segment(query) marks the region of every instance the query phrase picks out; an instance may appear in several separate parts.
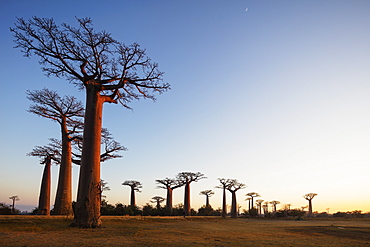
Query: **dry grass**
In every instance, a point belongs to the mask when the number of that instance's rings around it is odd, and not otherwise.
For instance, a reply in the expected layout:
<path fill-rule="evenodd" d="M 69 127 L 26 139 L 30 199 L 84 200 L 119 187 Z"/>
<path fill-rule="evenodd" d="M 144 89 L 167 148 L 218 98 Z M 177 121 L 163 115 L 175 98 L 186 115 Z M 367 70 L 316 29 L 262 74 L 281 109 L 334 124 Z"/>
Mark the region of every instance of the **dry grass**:
<path fill-rule="evenodd" d="M 336 246 L 370 246 L 370 220 L 308 220 L 304 221 L 282 220 L 248 219 L 243 218 L 235 219 L 224 219 L 216 217 L 189 217 L 185 219 L 180 217 L 102 217 L 104 227 L 99 229 L 79 229 L 67 227 L 72 220 L 64 217 L 53 216 L 49 217 L 31 216 L 0 216 L 0 246 Z"/>

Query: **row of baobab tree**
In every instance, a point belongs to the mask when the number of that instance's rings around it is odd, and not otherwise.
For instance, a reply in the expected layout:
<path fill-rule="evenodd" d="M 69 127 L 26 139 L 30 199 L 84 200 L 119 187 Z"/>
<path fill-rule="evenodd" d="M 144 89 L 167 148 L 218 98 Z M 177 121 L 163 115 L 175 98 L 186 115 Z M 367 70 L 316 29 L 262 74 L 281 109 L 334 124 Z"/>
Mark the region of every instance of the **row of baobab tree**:
<path fill-rule="evenodd" d="M 136 43 L 127 45 L 114 39 L 111 34 L 105 31 L 94 31 L 91 18 L 76 18 L 78 26 L 72 26 L 66 23 L 58 24 L 51 18 L 40 18 L 35 16 L 28 20 L 19 17 L 11 30 L 16 45 L 27 58 L 33 55 L 39 58 L 42 71 L 47 75 L 65 79 L 87 93 L 85 107 L 72 96 L 67 96 L 64 102 L 52 91 L 28 91 L 28 97 L 36 104 L 30 107 L 29 111 L 43 117 L 51 119 L 59 123 L 61 130 L 61 140 L 51 139 L 51 143 L 46 146 L 38 146 L 29 154 L 41 158 L 45 168 L 42 188 L 46 191 L 45 196 L 50 189 L 50 167 L 52 160 L 60 165 L 59 177 L 54 209 L 61 214 L 71 214 L 71 169 L 72 163 L 80 165 L 76 207 L 72 226 L 87 228 L 101 227 L 100 213 L 101 191 L 100 162 L 119 156 L 116 152 L 126 149 L 110 137 L 104 140 L 104 129 L 102 128 L 103 104 L 108 103 L 120 104 L 127 108 L 132 101 L 141 98 L 155 99 L 155 94 L 165 92 L 170 89 L 170 85 L 163 82 L 163 73 L 158 68 L 158 64 L 154 62 L 146 55 L 146 51 Z M 226 179 L 221 181 L 221 186 L 224 191 L 229 190 L 232 194 L 233 206 L 236 202 L 235 193 L 244 186 L 239 181 Z M 185 183 L 185 189 L 188 194 L 191 179 Z M 102 142 L 107 147 L 106 151 L 101 151 Z M 51 200 L 49 198 L 40 198 L 40 202 Z M 232 214 L 236 214 L 236 208 L 232 207 Z M 71 147 L 75 143 L 75 148 Z"/>
<path fill-rule="evenodd" d="M 166 200 L 166 211 L 171 215 L 173 204 L 173 190 L 180 187 L 185 186 L 184 201 L 184 216 L 188 216 L 191 215 L 190 193 L 190 184 L 193 182 L 197 182 L 201 179 L 206 178 L 201 172 L 181 172 L 174 178 L 157 179 L 155 183 L 159 184 L 158 188 L 166 189 L 167 193 L 167 197 L 165 198 L 158 196 L 152 197 L 152 202 L 157 204 L 158 209 L 162 201 Z M 227 217 L 226 191 L 230 191 L 232 196 L 231 205 L 231 210 L 230 214 L 232 218 L 236 218 L 238 214 L 238 205 L 236 197 L 236 193 L 238 190 L 246 188 L 245 184 L 241 183 L 236 179 L 217 178 L 221 184 L 215 187 L 223 190 L 221 217 Z M 275 200 L 271 201 L 265 201 L 261 199 L 256 200 L 256 207 L 254 207 L 254 198 L 261 196 L 255 192 L 246 193 L 248 204 L 248 211 L 251 215 L 252 211 L 256 210 L 257 214 L 262 215 L 262 207 L 265 215 L 268 213 L 268 205 L 272 204 L 274 214 L 277 210 L 277 205 L 281 203 Z M 141 182 L 134 180 L 127 180 L 121 184 L 131 187 L 130 205 L 134 207 L 136 206 L 135 191 L 141 192 L 142 184 Z M 308 193 L 303 196 L 308 202 L 308 216 L 312 216 L 312 200 L 318 194 L 314 193 Z M 215 193 L 211 190 L 204 190 L 199 193 L 206 197 L 205 207 L 210 207 L 209 198 Z"/>

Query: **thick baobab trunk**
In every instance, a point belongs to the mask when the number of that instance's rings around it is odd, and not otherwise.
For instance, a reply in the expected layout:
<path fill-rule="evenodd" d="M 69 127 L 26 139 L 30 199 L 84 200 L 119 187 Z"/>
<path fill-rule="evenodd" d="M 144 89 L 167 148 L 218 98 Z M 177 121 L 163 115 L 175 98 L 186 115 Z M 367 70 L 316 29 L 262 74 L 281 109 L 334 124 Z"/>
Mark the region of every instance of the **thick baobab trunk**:
<path fill-rule="evenodd" d="M 309 204 L 308 211 L 308 217 L 312 217 L 312 200 L 308 200 Z"/>
<path fill-rule="evenodd" d="M 45 161 L 45 165 L 43 173 L 42 181 L 40 191 L 39 200 L 38 211 L 37 215 L 50 215 L 50 195 L 51 175 L 51 158 L 47 157 Z M 14 206 L 14 202 L 13 200 L 13 204 Z"/>
<path fill-rule="evenodd" d="M 73 215 L 72 202 L 72 152 L 71 143 L 70 139 L 68 135 L 68 131 L 65 119 L 62 124 L 62 154 L 59 172 L 58 186 L 55 200 L 54 209 L 54 214 L 59 215 Z"/>
<path fill-rule="evenodd" d="M 184 210 L 185 216 L 189 216 L 191 215 L 190 198 L 190 183 L 186 183 L 185 187 L 184 204 Z"/>
<path fill-rule="evenodd" d="M 223 188 L 223 195 L 222 210 L 222 217 L 225 218 L 227 214 L 226 203 L 226 188 Z"/>
<path fill-rule="evenodd" d="M 101 192 L 100 177 L 100 150 L 101 140 L 102 118 L 102 111 L 104 99 L 94 85 L 86 85 L 86 106 L 83 139 L 83 145 L 80 170 L 79 182 L 77 200 L 74 220 L 72 226 L 87 228 L 95 228 L 101 226 L 100 213 L 100 196 Z"/>
<path fill-rule="evenodd" d="M 132 186 L 131 189 L 131 199 L 130 203 L 131 207 L 135 207 L 136 203 L 135 196 L 135 190 Z"/>
<path fill-rule="evenodd" d="M 167 188 L 167 195 L 166 204 L 166 208 L 169 214 L 172 214 L 172 204 L 173 198 L 172 200 L 173 196 L 172 198 L 173 193 L 173 189 L 171 188 Z"/>
<path fill-rule="evenodd" d="M 209 207 L 210 206 L 209 201 L 209 197 L 210 196 L 206 195 L 206 207 Z"/>
<path fill-rule="evenodd" d="M 237 218 L 237 206 L 236 195 L 236 191 L 232 191 L 231 194 L 232 192 L 232 198 L 231 213 L 231 217 L 233 218 Z"/>

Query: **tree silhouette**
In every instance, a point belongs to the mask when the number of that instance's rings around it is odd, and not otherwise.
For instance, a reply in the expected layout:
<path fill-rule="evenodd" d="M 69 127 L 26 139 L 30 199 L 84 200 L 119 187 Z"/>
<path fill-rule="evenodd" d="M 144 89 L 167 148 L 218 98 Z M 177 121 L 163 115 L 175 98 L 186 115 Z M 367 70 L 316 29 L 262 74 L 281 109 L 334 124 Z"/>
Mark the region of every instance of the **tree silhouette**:
<path fill-rule="evenodd" d="M 246 196 L 249 196 L 251 199 L 251 205 L 250 203 L 252 210 L 254 207 L 254 198 L 256 197 L 260 197 L 260 195 L 258 193 L 254 192 L 249 192 L 251 193 L 247 193 Z"/>
<path fill-rule="evenodd" d="M 130 205 L 133 207 L 137 206 L 136 205 L 135 195 L 135 191 L 140 192 L 141 192 L 142 185 L 141 182 L 134 180 L 127 180 L 121 184 L 124 185 L 131 187 L 131 198 Z"/>
<path fill-rule="evenodd" d="M 227 190 L 231 192 L 232 196 L 231 214 L 232 219 L 233 218 L 237 218 L 237 207 L 236 192 L 241 189 L 243 189 L 247 186 L 244 184 L 239 182 L 235 179 L 231 179 L 229 184 L 227 188 Z"/>
<path fill-rule="evenodd" d="M 61 159 L 59 169 L 59 173 L 58 184 L 54 207 L 54 214 L 59 215 L 73 215 L 72 202 L 72 147 L 71 143 L 74 139 L 77 133 L 82 130 L 83 124 L 84 109 L 82 103 L 72 96 L 60 97 L 57 92 L 46 89 L 41 90 L 27 91 L 27 98 L 34 103 L 29 107 L 28 111 L 42 117 L 50 119 L 56 122 L 60 125 L 61 133 Z"/>
<path fill-rule="evenodd" d="M 11 196 L 8 198 L 12 200 L 12 210 L 11 210 L 13 215 L 14 213 L 15 215 L 15 202 L 20 200 L 18 196 L 19 195 L 14 195 L 16 196 Z"/>
<path fill-rule="evenodd" d="M 265 216 L 266 215 L 268 214 L 268 206 L 269 202 L 268 201 L 264 201 L 263 204 L 263 208 Z"/>
<path fill-rule="evenodd" d="M 256 200 L 256 201 L 258 213 L 259 214 L 261 215 L 262 213 L 262 204 L 264 200 L 260 199 Z"/>
<path fill-rule="evenodd" d="M 303 196 L 308 202 L 309 203 L 308 208 L 308 217 L 311 217 L 312 215 L 312 201 L 315 196 L 317 196 L 317 194 L 315 193 L 310 193 L 306 194 Z"/>
<path fill-rule="evenodd" d="M 158 70 L 158 65 L 150 60 L 138 44 L 126 45 L 115 40 L 106 31 L 95 32 L 90 18 L 77 18 L 78 26 L 74 27 L 64 23 L 58 26 L 53 19 L 33 17 L 27 21 L 20 17 L 10 30 L 15 38 L 16 48 L 20 48 L 26 57 L 37 55 L 43 71 L 48 75 L 65 78 L 86 91 L 86 101 L 83 137 L 84 141 L 80 171 L 77 200 L 74 220 L 72 226 L 92 228 L 101 226 L 100 213 L 100 150 L 103 106 L 104 102 L 113 103 L 120 103 L 124 106 L 129 108 L 128 104 L 133 100 L 141 98 L 155 99 L 154 93 L 161 93 L 169 89 L 169 85 L 161 82 L 163 73 Z"/>
<path fill-rule="evenodd" d="M 43 146 L 36 146 L 31 152 L 26 155 L 30 156 L 39 157 L 40 159 L 40 163 L 45 165 L 41 182 L 40 194 L 39 195 L 38 215 L 50 215 L 50 193 L 51 187 L 51 167 L 52 161 L 58 164 L 60 163 L 60 154 L 53 143 Z"/>
<path fill-rule="evenodd" d="M 245 201 L 248 201 L 248 211 L 250 212 L 252 207 L 251 206 L 251 202 L 252 198 L 248 197 L 250 198 L 246 198 Z"/>
<path fill-rule="evenodd" d="M 160 210 L 160 204 L 166 199 L 160 196 L 154 196 L 151 201 L 152 203 L 156 203 L 156 206 L 157 210 Z"/>
<path fill-rule="evenodd" d="M 203 190 L 205 191 L 201 191 L 200 194 L 201 195 L 205 195 L 206 197 L 206 207 L 209 207 L 210 206 L 209 201 L 209 197 L 210 197 L 215 194 L 214 193 L 212 190 Z"/>
<path fill-rule="evenodd" d="M 106 198 L 106 196 L 102 194 L 103 191 L 110 191 L 110 188 L 107 184 L 109 183 L 104 180 L 102 178 L 100 182 L 101 187 L 101 198 Z"/>
<path fill-rule="evenodd" d="M 185 216 L 189 216 L 191 215 L 190 192 L 190 184 L 193 182 L 197 182 L 201 179 L 207 178 L 202 173 L 198 172 L 194 173 L 195 172 L 182 172 L 177 174 L 177 179 L 181 184 L 185 185 L 184 204 L 184 210 Z"/>
<path fill-rule="evenodd" d="M 273 213 L 276 213 L 277 209 L 276 211 L 276 205 L 280 204 L 280 202 L 275 200 L 270 202 L 269 202 L 273 207 Z"/>
<path fill-rule="evenodd" d="M 167 178 L 160 180 L 161 179 L 154 180 L 157 182 L 155 183 L 161 184 L 157 187 L 159 188 L 168 190 L 167 191 L 166 204 L 166 209 L 169 214 L 172 214 L 173 195 L 173 190 L 177 188 L 181 187 L 185 184 L 179 182 L 178 180 L 169 178 Z"/>
<path fill-rule="evenodd" d="M 223 194 L 222 209 L 222 217 L 225 218 L 227 214 L 226 196 L 226 190 L 228 186 L 232 183 L 232 180 L 223 178 L 218 178 L 218 179 L 221 184 L 221 185 L 215 187 L 218 188 L 219 188 L 223 190 Z"/>

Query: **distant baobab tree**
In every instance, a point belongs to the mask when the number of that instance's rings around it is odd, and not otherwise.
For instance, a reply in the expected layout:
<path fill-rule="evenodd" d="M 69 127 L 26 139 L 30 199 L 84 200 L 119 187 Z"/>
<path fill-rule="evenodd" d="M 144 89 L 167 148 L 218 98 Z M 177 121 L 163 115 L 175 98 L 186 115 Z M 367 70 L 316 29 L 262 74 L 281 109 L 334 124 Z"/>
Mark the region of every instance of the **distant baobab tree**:
<path fill-rule="evenodd" d="M 72 202 L 72 147 L 71 143 L 74 139 L 76 134 L 82 131 L 83 125 L 84 109 L 82 103 L 72 96 L 68 96 L 60 97 L 56 91 L 45 89 L 40 90 L 27 91 L 27 98 L 34 103 L 29 107 L 28 112 L 33 113 L 39 116 L 49 119 L 58 123 L 61 130 L 61 159 L 59 165 L 59 172 L 58 185 L 55 199 L 54 210 L 54 214 L 59 215 L 73 215 Z"/>
<path fill-rule="evenodd" d="M 221 184 L 221 185 L 215 187 L 218 188 L 219 188 L 223 190 L 223 194 L 222 207 L 222 217 L 225 218 L 227 214 L 227 210 L 226 197 L 226 190 L 228 186 L 229 186 L 232 181 L 233 180 L 222 178 L 218 178 L 218 179 Z"/>
<path fill-rule="evenodd" d="M 270 202 L 270 203 L 273 207 L 273 213 L 276 213 L 277 212 L 276 205 L 280 204 L 280 201 L 273 200 L 273 201 Z"/>
<path fill-rule="evenodd" d="M 205 191 L 201 191 L 200 194 L 201 195 L 205 195 L 206 197 L 206 207 L 210 207 L 209 201 L 209 197 L 210 197 L 215 194 L 214 193 L 212 190 L 203 190 Z"/>
<path fill-rule="evenodd" d="M 244 184 L 239 182 L 235 179 L 231 179 L 229 185 L 228 184 L 227 190 L 231 192 L 232 196 L 231 214 L 232 219 L 233 218 L 237 218 L 237 205 L 236 192 L 241 189 L 243 189 L 247 186 Z"/>
<path fill-rule="evenodd" d="M 193 182 L 197 182 L 201 179 L 207 178 L 202 173 L 198 172 L 194 173 L 195 172 L 182 172 L 177 174 L 177 179 L 180 183 L 185 185 L 184 202 L 184 210 L 185 216 L 189 216 L 191 215 L 190 192 L 190 184 Z"/>
<path fill-rule="evenodd" d="M 127 180 L 121 184 L 124 185 L 131 187 L 131 198 L 130 205 L 133 207 L 137 206 L 136 205 L 135 195 L 135 191 L 140 192 L 141 192 L 142 185 L 141 182 L 134 180 Z"/>
<path fill-rule="evenodd" d="M 156 206 L 157 210 L 160 210 L 161 206 L 159 205 L 166 199 L 160 196 L 154 196 L 151 201 L 152 203 L 156 203 Z"/>
<path fill-rule="evenodd" d="M 106 198 L 106 196 L 102 194 L 104 190 L 105 191 L 110 191 L 110 187 L 108 186 L 108 182 L 104 181 L 106 180 L 101 179 L 100 183 L 101 187 L 101 198 Z"/>
<path fill-rule="evenodd" d="M 262 204 L 264 200 L 260 199 L 256 200 L 258 214 L 261 215 L 262 213 Z"/>
<path fill-rule="evenodd" d="M 250 212 L 252 207 L 251 204 L 252 198 L 249 197 L 244 200 L 247 201 L 248 201 L 248 211 Z"/>
<path fill-rule="evenodd" d="M 260 197 L 260 195 L 258 193 L 254 192 L 249 192 L 251 193 L 247 193 L 246 196 L 249 196 L 251 199 L 251 207 L 253 210 L 254 206 L 254 198 L 256 197 Z"/>
<path fill-rule="evenodd" d="M 38 56 L 41 67 L 46 74 L 66 79 L 86 91 L 86 100 L 83 137 L 84 141 L 75 214 L 72 226 L 88 228 L 93 228 L 101 226 L 100 213 L 100 150 L 103 106 L 104 102 L 113 103 L 120 103 L 125 107 L 129 108 L 128 104 L 133 100 L 141 98 L 155 99 L 155 93 L 162 93 L 169 89 L 169 84 L 162 83 L 163 72 L 159 71 L 157 63 L 152 62 L 150 58 L 146 56 L 145 51 L 138 44 L 126 45 L 113 39 L 110 34 L 104 31 L 95 32 L 90 18 L 76 18 L 79 26 L 75 27 L 64 23 L 58 26 L 52 18 L 42 18 L 34 17 L 28 20 L 19 17 L 11 30 L 15 39 L 16 48 L 20 48 L 22 53 L 27 57 L 34 55 Z"/>
<path fill-rule="evenodd" d="M 11 196 L 8 198 L 12 200 L 12 214 L 15 214 L 15 202 L 20 200 L 18 196 L 19 195 L 14 195 L 16 196 Z"/>
<path fill-rule="evenodd" d="M 310 193 L 306 194 L 303 196 L 308 202 L 309 203 L 308 208 L 308 217 L 311 217 L 312 215 L 312 201 L 315 196 L 317 196 L 317 194 L 315 193 Z"/>
<path fill-rule="evenodd" d="M 58 164 L 60 163 L 60 154 L 55 147 L 54 142 L 45 146 L 36 146 L 31 152 L 26 155 L 30 156 L 39 157 L 40 159 L 40 164 L 44 164 L 44 169 L 41 184 L 40 192 L 39 196 L 38 215 L 50 215 L 50 202 L 51 180 L 51 167 L 52 161 Z"/>
<path fill-rule="evenodd" d="M 268 210 L 268 206 L 269 202 L 267 201 L 265 201 L 264 200 L 263 205 L 264 214 L 267 215 L 269 211 Z"/>
<path fill-rule="evenodd" d="M 167 213 L 171 215 L 172 214 L 173 194 L 173 190 L 180 187 L 184 186 L 184 184 L 180 183 L 178 180 L 166 177 L 165 179 L 159 179 L 155 180 L 157 184 L 161 184 L 156 187 L 163 189 L 167 189 L 166 206 Z"/>

